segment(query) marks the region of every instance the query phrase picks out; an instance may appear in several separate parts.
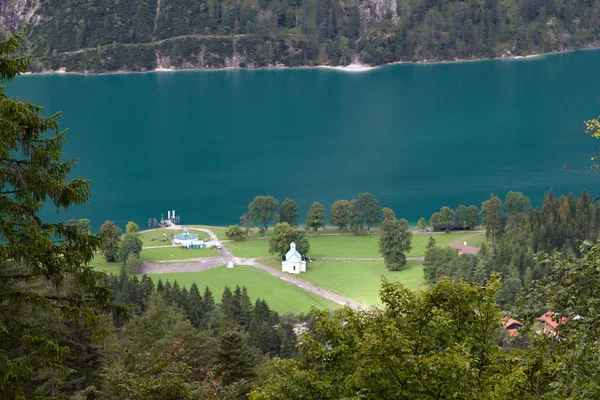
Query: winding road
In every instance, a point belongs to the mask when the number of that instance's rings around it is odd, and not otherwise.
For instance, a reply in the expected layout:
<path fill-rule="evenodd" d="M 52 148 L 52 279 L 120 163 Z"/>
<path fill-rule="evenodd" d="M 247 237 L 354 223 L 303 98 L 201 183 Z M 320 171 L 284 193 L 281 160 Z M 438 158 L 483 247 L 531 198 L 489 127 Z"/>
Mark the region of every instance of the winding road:
<path fill-rule="evenodd" d="M 361 308 L 361 304 L 349 298 L 304 280 L 259 263 L 256 258 L 240 258 L 233 256 L 228 247 L 221 247 L 219 256 L 184 260 L 177 260 L 173 262 L 158 263 L 156 264 L 145 262 L 141 263 L 139 272 L 143 274 L 153 274 L 179 272 L 197 272 L 225 265 L 232 261 L 234 265 L 242 265 L 249 266 L 260 269 L 301 289 L 317 295 L 341 305 L 346 305 L 352 308 Z M 213 241 L 219 242 L 218 238 L 211 230 L 202 228 L 194 228 L 190 227 L 189 230 L 196 230 L 208 233 Z M 181 229 L 181 226 L 171 226 L 170 229 Z"/>

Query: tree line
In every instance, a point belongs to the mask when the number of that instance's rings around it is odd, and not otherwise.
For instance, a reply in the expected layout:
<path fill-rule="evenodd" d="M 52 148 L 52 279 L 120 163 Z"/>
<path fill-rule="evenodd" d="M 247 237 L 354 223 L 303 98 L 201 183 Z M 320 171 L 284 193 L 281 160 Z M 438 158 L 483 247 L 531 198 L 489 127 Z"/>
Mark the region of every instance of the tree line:
<path fill-rule="evenodd" d="M 347 65 L 354 60 L 375 65 L 399 61 L 446 60 L 500 57 L 506 55 L 523 55 L 581 48 L 599 41 L 600 11 L 598 0 L 522 0 L 517 3 L 509 0 L 487 1 L 462 0 L 402 0 L 384 3 L 329 0 L 296 0 L 244 2 L 235 3 L 228 0 L 177 0 L 161 1 L 158 15 L 156 0 L 133 0 L 127 1 L 97 0 L 93 2 L 45 1 L 36 9 L 31 23 L 21 22 L 6 25 L 2 30 L 6 34 L 15 29 L 24 32 L 26 51 L 36 56 L 32 66 L 35 71 L 65 67 L 69 70 L 98 72 L 122 70 L 146 70 L 158 67 L 157 54 L 167 65 L 162 66 L 216 68 L 230 65 L 236 48 L 240 67 L 258 67 L 277 64 L 289 66 Z M 60 54 L 81 49 L 88 50 L 72 54 Z"/>
<path fill-rule="evenodd" d="M 553 192 L 548 191 L 540 208 L 532 208 L 529 198 L 519 192 L 508 192 L 504 202 L 493 194 L 482 205 L 481 216 L 486 229 L 487 244 L 482 245 L 481 250 L 477 255 L 464 254 L 459 257 L 454 249 L 436 246 L 435 240 L 431 239 L 425 254 L 424 269 L 425 280 L 430 283 L 436 282 L 441 275 L 453 278 L 482 284 L 488 280 L 492 274 L 497 273 L 502 277 L 502 286 L 498 293 L 498 299 L 501 305 L 508 307 L 514 303 L 522 288 L 534 281 L 547 277 L 549 266 L 535 261 L 538 254 L 549 254 L 556 251 L 562 252 L 566 256 L 579 255 L 581 243 L 588 241 L 595 242 L 600 232 L 600 205 L 585 191 L 576 196 L 572 193 L 556 198 Z"/>

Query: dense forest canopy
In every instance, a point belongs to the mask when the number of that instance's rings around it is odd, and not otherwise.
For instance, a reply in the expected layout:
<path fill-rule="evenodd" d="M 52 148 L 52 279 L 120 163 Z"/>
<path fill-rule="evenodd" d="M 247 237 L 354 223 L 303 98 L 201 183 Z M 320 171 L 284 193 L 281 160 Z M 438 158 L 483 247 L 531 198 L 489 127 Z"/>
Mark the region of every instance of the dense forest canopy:
<path fill-rule="evenodd" d="M 189 68 L 256 67 L 281 65 L 290 66 L 347 65 L 354 61 L 374 65 L 400 61 L 431 61 L 503 57 L 577 49 L 596 46 L 600 33 L 600 0 L 314 0 L 137 0 L 125 1 L 103 0 L 13 0 L 1 2 L 0 21 L 4 34 L 22 32 L 26 51 L 36 57 L 31 66 L 33 71 L 65 69 L 69 71 L 101 72 L 123 70 L 150 70 L 159 67 Z"/>

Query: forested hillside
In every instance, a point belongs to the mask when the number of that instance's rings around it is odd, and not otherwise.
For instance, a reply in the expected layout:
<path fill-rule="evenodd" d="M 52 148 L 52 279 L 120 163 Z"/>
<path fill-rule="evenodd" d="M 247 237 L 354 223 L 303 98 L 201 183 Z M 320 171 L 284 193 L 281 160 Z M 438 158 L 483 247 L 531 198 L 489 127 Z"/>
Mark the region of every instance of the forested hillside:
<path fill-rule="evenodd" d="M 202 68 L 284 66 L 344 65 L 354 61 L 374 65 L 400 61 L 428 61 L 504 57 L 584 48 L 596 46 L 600 33 L 600 0 L 246 0 L 7 0 L 0 3 L 0 28 L 3 34 L 22 31 L 25 44 L 23 52 L 35 56 L 30 69 L 34 71 L 65 69 L 69 71 L 104 72 L 123 70 L 143 71 L 158 68 Z"/>

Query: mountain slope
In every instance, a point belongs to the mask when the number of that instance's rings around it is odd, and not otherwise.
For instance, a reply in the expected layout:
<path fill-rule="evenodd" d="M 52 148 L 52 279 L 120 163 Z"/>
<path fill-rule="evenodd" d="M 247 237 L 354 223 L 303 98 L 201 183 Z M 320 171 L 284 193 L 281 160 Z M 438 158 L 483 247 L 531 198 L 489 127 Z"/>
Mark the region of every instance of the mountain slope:
<path fill-rule="evenodd" d="M 22 31 L 26 51 L 36 57 L 31 66 L 34 71 L 65 69 L 69 71 L 106 72 L 121 70 L 143 71 L 158 68 L 204 68 L 321 65 L 346 65 L 354 61 L 375 65 L 398 61 L 436 61 L 460 59 L 489 58 L 568 50 L 595 46 L 600 36 L 600 0 L 223 0 L 1 0 L 0 19 L 2 35 Z"/>

